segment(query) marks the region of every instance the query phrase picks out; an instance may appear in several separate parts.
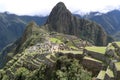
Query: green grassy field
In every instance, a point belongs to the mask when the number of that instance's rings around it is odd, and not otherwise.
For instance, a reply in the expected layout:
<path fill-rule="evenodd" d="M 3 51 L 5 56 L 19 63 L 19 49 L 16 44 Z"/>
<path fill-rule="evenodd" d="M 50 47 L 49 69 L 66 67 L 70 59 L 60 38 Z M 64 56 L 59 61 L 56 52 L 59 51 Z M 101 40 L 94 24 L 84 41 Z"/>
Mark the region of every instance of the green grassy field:
<path fill-rule="evenodd" d="M 98 79 L 99 79 L 103 80 L 105 76 L 105 71 L 103 70 L 101 70 L 98 75 L 97 78 Z"/>
<path fill-rule="evenodd" d="M 62 41 L 56 38 L 50 38 L 50 41 L 54 43 L 62 43 Z"/>
<path fill-rule="evenodd" d="M 116 70 L 117 68 L 117 71 L 120 71 L 120 62 L 116 62 L 115 65 Z"/>
<path fill-rule="evenodd" d="M 100 53 L 105 54 L 106 48 L 107 47 L 98 47 L 92 46 L 94 47 L 85 47 L 85 49 L 91 51 Z"/>
<path fill-rule="evenodd" d="M 83 52 L 81 51 L 66 51 L 62 50 L 64 51 L 59 51 L 65 54 L 69 53 L 76 54 L 83 54 Z"/>
<path fill-rule="evenodd" d="M 111 69 L 110 70 L 108 66 L 106 73 L 108 75 L 110 76 L 108 77 L 114 77 L 113 71 Z"/>

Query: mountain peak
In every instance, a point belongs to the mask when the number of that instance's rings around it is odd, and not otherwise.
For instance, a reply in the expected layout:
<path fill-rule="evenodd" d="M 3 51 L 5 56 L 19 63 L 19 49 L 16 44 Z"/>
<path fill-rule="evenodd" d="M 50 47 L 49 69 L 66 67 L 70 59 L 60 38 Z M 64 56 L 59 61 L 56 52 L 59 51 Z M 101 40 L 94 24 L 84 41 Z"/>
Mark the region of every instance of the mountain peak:
<path fill-rule="evenodd" d="M 93 44 L 98 45 L 106 45 L 106 38 L 107 40 L 106 36 L 107 37 L 105 32 L 104 31 L 100 26 L 93 22 L 88 20 L 83 19 L 79 19 L 78 17 L 73 16 L 71 12 L 67 9 L 63 2 L 59 2 L 52 10 L 52 11 L 49 16 L 46 23 L 46 29 L 48 29 L 50 31 L 55 31 L 61 33 L 67 34 L 74 35 L 83 39 L 85 39 L 89 41 L 94 42 Z"/>
<path fill-rule="evenodd" d="M 61 8 L 66 8 L 65 4 L 62 2 L 60 2 L 56 4 L 56 7 Z"/>
<path fill-rule="evenodd" d="M 68 18 L 66 17 L 70 17 L 72 15 L 70 11 L 68 10 L 63 2 L 59 2 L 59 3 L 55 5 L 55 6 L 52 10 L 50 14 L 48 19 L 47 20 L 46 24 L 51 24 L 52 23 L 53 24 L 58 21 L 64 21 L 64 20 Z"/>

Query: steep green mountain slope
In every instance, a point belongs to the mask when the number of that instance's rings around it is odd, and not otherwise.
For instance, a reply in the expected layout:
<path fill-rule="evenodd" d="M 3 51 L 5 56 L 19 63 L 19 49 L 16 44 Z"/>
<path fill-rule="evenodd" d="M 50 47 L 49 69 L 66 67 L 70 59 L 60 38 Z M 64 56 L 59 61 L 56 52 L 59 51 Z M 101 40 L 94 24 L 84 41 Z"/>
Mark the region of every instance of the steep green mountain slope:
<path fill-rule="evenodd" d="M 55 38 L 50 38 L 50 42 L 51 41 L 55 43 L 59 43 L 63 44 L 61 43 L 66 43 L 67 47 L 66 45 L 66 48 L 70 47 L 71 48 L 76 49 L 78 48 L 89 44 L 90 46 L 89 42 L 82 41 L 81 39 L 77 39 L 77 37 L 73 36 L 65 35 L 64 37 L 64 34 L 60 33 L 62 34 L 58 34 L 55 32 L 51 32 L 45 31 L 45 30 L 40 28 L 39 30 L 39 26 L 37 26 L 35 22 L 32 22 L 28 24 L 24 32 L 22 37 L 14 43 L 10 45 L 4 50 L 3 51 L 1 55 L 2 58 L 0 59 L 2 60 L 1 63 L 2 65 L 2 61 L 4 63 L 6 63 L 4 62 L 9 60 L 6 60 L 6 59 L 10 59 L 5 56 L 10 55 L 7 53 L 13 53 L 15 54 L 11 54 L 11 57 L 20 52 L 21 52 L 28 47 L 37 43 L 37 42 L 41 42 L 45 40 L 47 39 L 45 38 L 49 38 L 49 36 L 53 37 Z M 5 60 L 3 59 L 5 58 Z M 52 35 L 49 35 L 50 34 Z"/>
<path fill-rule="evenodd" d="M 14 14 L 10 14 L 6 12 L 4 13 L 0 13 L 0 52 L 7 44 L 8 46 L 8 44 L 13 42 L 19 38 L 20 38 L 24 31 L 26 23 L 27 25 L 28 23 L 29 22 L 33 20 L 37 22 L 37 24 L 41 25 L 44 24 L 44 23 L 46 19 L 45 17 L 41 17 L 33 16 L 35 17 L 27 16 L 18 16 Z"/>
<path fill-rule="evenodd" d="M 97 24 L 94 22 L 80 18 L 80 19 L 77 17 L 73 16 L 69 10 L 68 10 L 64 4 L 65 3 L 60 2 L 62 3 L 58 3 L 52 10 L 47 20 L 46 25 L 46 29 L 48 29 L 50 31 L 56 31 L 62 33 L 74 35 L 76 35 L 76 36 L 89 41 L 96 45 L 106 45 L 107 43 L 107 36 L 105 32 L 101 27 L 101 26 Z"/>
<path fill-rule="evenodd" d="M 120 22 L 120 11 L 118 10 L 114 10 L 107 13 L 103 14 L 102 14 L 98 12 L 89 14 L 90 15 L 86 15 L 86 19 L 87 18 L 96 22 L 100 24 L 101 26 L 102 24 L 102 26 L 108 34 L 114 36 L 115 34 L 116 36 L 118 32 L 119 35 L 120 27 L 119 28 L 120 23 L 119 20 Z M 116 38 L 118 39 L 120 37 L 115 36 L 117 37 L 113 37 Z M 96 14 L 101 14 L 99 15 Z"/>
<path fill-rule="evenodd" d="M 106 47 L 101 46 L 103 47 L 92 46 L 92 44 L 77 37 L 72 35 L 68 35 L 61 33 L 54 32 L 50 32 L 39 27 L 36 23 L 33 22 L 29 23 L 25 30 L 23 35 L 19 41 L 18 39 L 18 43 L 15 43 L 11 46 L 7 48 L 10 48 L 6 56 L 1 58 L 8 61 L 6 65 L 0 70 L 0 79 L 3 80 L 49 80 L 63 80 L 61 79 L 68 80 L 77 80 L 75 79 L 82 80 L 92 80 L 92 76 L 93 76 L 97 78 L 94 79 L 99 79 L 108 80 L 109 78 L 114 80 L 118 80 L 119 79 L 119 75 L 120 57 L 119 51 L 120 42 L 115 42 L 111 43 Z M 83 69 L 86 69 L 92 72 L 91 76 L 91 73 Z"/>
<path fill-rule="evenodd" d="M 22 21 L 22 20 L 17 17 L 15 16 L 17 15 L 12 15 L 2 14 L 1 12 L 0 17 L 0 50 L 4 47 L 11 42 L 15 41 L 15 40 L 21 36 L 25 27 L 24 27 L 26 23 Z"/>
<path fill-rule="evenodd" d="M 56 79 L 62 79 L 61 76 L 66 79 L 70 77 L 69 76 L 71 75 L 73 76 L 71 76 L 71 78 L 76 79 L 76 78 L 81 79 L 86 75 L 88 75 L 89 76 L 85 78 L 91 79 L 90 73 L 84 70 L 83 69 L 78 62 L 75 62 L 78 60 L 69 59 L 67 58 L 63 58 L 59 59 L 60 55 L 61 54 L 56 54 L 56 52 L 61 52 L 75 53 L 75 55 L 81 55 L 84 46 L 91 46 L 92 44 L 88 42 L 76 37 L 77 36 L 70 35 L 66 35 L 62 33 L 53 32 L 49 32 L 41 28 L 33 22 L 32 22 L 30 23 L 29 23 L 25 30 L 23 35 L 19 41 L 17 42 L 8 47 L 8 49 L 7 54 L 5 49 L 4 56 L 1 55 L 2 60 L 1 62 L 5 63 L 9 60 L 10 60 L 4 67 L 1 71 L 1 75 L 2 75 L 0 78 L 3 80 L 5 79 L 16 80 L 16 78 L 20 80 L 26 80 L 24 79 L 31 80 L 38 80 L 36 79 L 46 80 L 51 79 L 49 80 Z M 80 72 L 84 72 L 84 75 L 80 73 L 76 73 L 76 75 L 75 75 L 72 75 L 72 73 L 72 71 L 76 72 L 79 70 L 75 70 L 73 69 L 78 69 L 76 68 L 80 69 Z M 65 68 L 71 68 L 67 70 L 69 73 L 63 71 L 64 69 Z M 69 75 L 68 76 L 64 77 L 65 76 L 61 74 Z M 75 76 L 78 75 L 80 75 L 77 77 Z M 60 62 L 62 63 L 60 66 Z M 70 54 L 65 53 L 68 55 Z M 69 66 L 67 65 L 68 63 L 69 65 Z M 41 76 L 42 74 L 44 76 Z M 6 52 L 6 56 L 5 54 Z M 64 59 L 64 61 L 62 60 Z M 45 69 L 45 73 L 44 71 Z M 52 69 L 52 73 L 51 71 Z M 39 74 L 40 76 L 38 76 Z M 72 61 L 74 62 L 71 62 Z M 48 75 L 50 76 L 47 76 Z"/>
<path fill-rule="evenodd" d="M 39 27 L 35 22 L 30 22 L 27 26 L 22 37 L 21 38 L 18 42 L 13 44 L 12 46 L 8 47 L 8 53 L 2 57 L 2 60 L 6 60 L 7 64 L 0 70 L 0 79 L 3 80 L 47 80 L 58 79 L 63 80 L 61 79 L 68 80 L 72 80 L 76 79 L 81 80 L 92 80 L 92 76 L 93 76 L 97 78 L 94 79 L 99 79 L 108 80 L 109 78 L 115 80 L 119 79 L 119 75 L 120 57 L 119 51 L 120 42 L 115 42 L 111 43 L 106 47 L 101 46 L 103 47 L 92 46 L 92 44 L 77 37 L 72 35 L 68 35 L 61 33 L 54 32 L 50 32 Z M 92 72 L 91 76 L 91 73 L 83 69 L 86 69 Z M 115 68 L 112 67 L 116 66 L 115 67 Z"/>

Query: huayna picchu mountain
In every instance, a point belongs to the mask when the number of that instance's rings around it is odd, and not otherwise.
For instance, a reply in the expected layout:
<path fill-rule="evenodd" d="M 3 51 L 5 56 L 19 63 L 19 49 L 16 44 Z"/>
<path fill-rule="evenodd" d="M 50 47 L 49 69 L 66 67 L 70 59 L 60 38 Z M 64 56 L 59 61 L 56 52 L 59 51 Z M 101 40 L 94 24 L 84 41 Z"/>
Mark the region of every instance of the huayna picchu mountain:
<path fill-rule="evenodd" d="M 107 37 L 106 32 L 102 29 L 100 25 L 99 25 L 94 22 L 80 18 L 80 19 L 72 15 L 72 13 L 68 10 L 64 4 L 64 3 L 61 2 L 57 4 L 52 10 L 47 20 L 46 25 L 46 29 L 50 30 L 51 31 L 56 31 L 62 33 L 73 35 L 74 35 L 81 38 L 89 41 L 96 45 L 102 46 L 100 45 L 106 45 L 107 41 Z"/>
<path fill-rule="evenodd" d="M 50 15 L 47 20 L 46 24 L 40 27 L 33 21 L 28 24 L 21 38 L 19 39 L 14 43 L 10 45 L 3 50 L 2 54 L 0 54 L 0 67 L 3 69 L 0 69 L 0 80 L 92 80 L 92 76 L 96 79 L 100 79 L 102 76 L 102 80 L 109 80 L 109 78 L 115 79 L 115 80 L 119 78 L 119 64 L 120 66 L 119 59 L 119 48 L 117 44 L 111 43 L 112 45 L 108 46 L 109 47 L 101 46 L 97 47 L 94 45 L 106 45 L 107 36 L 103 29 L 100 26 L 93 22 L 84 19 L 80 19 L 76 17 L 72 16 L 72 15 L 69 10 L 65 7 L 64 3 L 60 2 L 53 9 Z M 104 75 L 99 74 L 101 75 L 99 77 L 98 73 L 103 70 L 104 70 Z M 113 44 L 117 46 L 116 48 L 112 46 Z M 117 68 L 113 68 L 115 64 Z M 114 52 L 115 53 L 111 53 L 111 49 L 112 47 L 112 52 Z M 117 73 L 115 75 L 115 77 L 113 73 Z M 113 62 L 117 62 L 117 64 L 115 63 Z"/>

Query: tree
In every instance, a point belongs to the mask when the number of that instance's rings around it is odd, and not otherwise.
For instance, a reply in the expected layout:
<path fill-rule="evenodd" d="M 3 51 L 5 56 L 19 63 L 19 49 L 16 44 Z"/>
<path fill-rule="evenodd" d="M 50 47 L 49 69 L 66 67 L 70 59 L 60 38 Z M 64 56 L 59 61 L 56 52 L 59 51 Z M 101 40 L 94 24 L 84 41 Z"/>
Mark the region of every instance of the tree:
<path fill-rule="evenodd" d="M 15 73 L 15 77 L 16 75 L 15 80 L 25 80 L 30 73 L 29 70 L 23 67 L 19 68 Z"/>
<path fill-rule="evenodd" d="M 56 75 L 58 77 L 55 77 L 59 80 L 91 80 L 92 78 L 91 77 L 91 73 L 87 72 L 89 71 L 84 70 L 82 66 L 80 65 L 78 60 L 74 59 L 69 59 L 66 57 L 60 57 L 57 62 L 59 62 L 55 65 L 57 66 Z"/>

